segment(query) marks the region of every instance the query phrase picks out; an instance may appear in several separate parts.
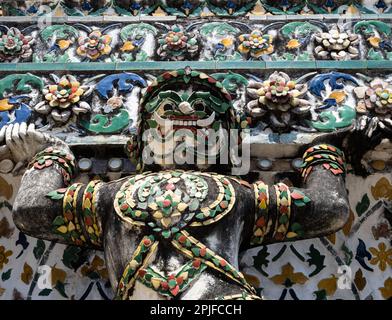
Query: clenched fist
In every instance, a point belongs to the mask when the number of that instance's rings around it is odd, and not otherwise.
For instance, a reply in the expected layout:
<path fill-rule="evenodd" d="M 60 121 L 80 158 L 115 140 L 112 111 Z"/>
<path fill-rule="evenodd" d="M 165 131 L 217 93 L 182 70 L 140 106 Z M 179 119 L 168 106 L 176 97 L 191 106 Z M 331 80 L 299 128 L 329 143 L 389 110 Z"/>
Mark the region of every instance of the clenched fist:
<path fill-rule="evenodd" d="M 45 133 L 40 132 L 36 130 L 34 124 L 27 125 L 25 122 L 21 124 L 13 124 L 8 126 L 4 126 L 0 131 L 0 161 L 12 160 L 16 165 L 14 171 L 22 167 L 34 157 L 39 152 L 51 145 L 55 145 L 63 150 L 68 151 L 69 149 L 67 145 L 62 141 Z"/>

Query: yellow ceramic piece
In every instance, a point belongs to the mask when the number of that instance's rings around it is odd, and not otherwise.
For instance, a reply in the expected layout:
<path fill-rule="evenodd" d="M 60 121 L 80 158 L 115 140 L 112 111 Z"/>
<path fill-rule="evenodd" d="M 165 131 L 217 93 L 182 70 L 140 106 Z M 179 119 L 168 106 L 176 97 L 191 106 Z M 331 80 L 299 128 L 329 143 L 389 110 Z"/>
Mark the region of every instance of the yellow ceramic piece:
<path fill-rule="evenodd" d="M 153 215 L 153 216 L 155 219 L 159 219 L 163 218 L 163 215 L 161 211 L 156 211 Z"/>
<path fill-rule="evenodd" d="M 251 12 L 252 15 L 265 15 L 266 11 L 265 10 L 261 4 L 260 2 L 259 3 L 258 1 Z"/>
<path fill-rule="evenodd" d="M 293 238 L 297 237 L 299 235 L 297 233 L 293 232 L 288 232 L 286 236 L 286 238 L 290 239 Z"/>
<path fill-rule="evenodd" d="M 348 8 L 346 12 L 346 14 L 352 15 L 356 15 L 360 13 L 359 12 L 358 8 L 357 8 L 353 5 L 351 4 Z"/>
<path fill-rule="evenodd" d="M 161 222 L 163 227 L 167 228 L 171 225 L 172 221 L 172 219 L 170 218 L 163 218 L 162 220 L 161 218 Z"/>
<path fill-rule="evenodd" d="M 226 38 L 221 41 L 221 42 L 225 47 L 229 47 L 233 44 L 233 40 L 229 38 Z"/>
<path fill-rule="evenodd" d="M 166 12 L 160 7 L 158 7 L 154 13 L 151 15 L 156 16 L 167 16 Z"/>
<path fill-rule="evenodd" d="M 69 47 L 72 42 L 73 41 L 67 40 L 62 40 L 64 39 L 58 41 L 58 46 L 59 46 L 61 50 L 65 50 L 69 48 Z"/>
<path fill-rule="evenodd" d="M 188 205 L 182 202 L 178 204 L 177 209 L 181 212 L 185 211 L 185 210 L 188 206 Z"/>
<path fill-rule="evenodd" d="M 123 46 L 122 45 L 121 51 L 125 52 L 129 52 L 134 50 L 135 48 L 135 47 L 131 41 L 126 41 Z"/>
<path fill-rule="evenodd" d="M 346 93 L 343 91 L 335 91 L 331 93 L 329 97 L 331 99 L 335 99 L 338 104 L 343 102 L 346 98 Z"/>
<path fill-rule="evenodd" d="M 155 290 L 158 290 L 161 284 L 161 280 L 156 278 L 152 278 L 151 280 L 151 284 L 152 284 Z"/>
<path fill-rule="evenodd" d="M 10 110 L 14 108 L 14 105 L 7 103 L 9 102 L 8 99 L 1 99 L 0 102 L 0 111 L 6 111 Z"/>
<path fill-rule="evenodd" d="M 68 227 L 68 231 L 70 232 L 76 229 L 75 225 L 71 222 L 69 222 Z"/>
<path fill-rule="evenodd" d="M 60 80 L 59 85 L 62 85 L 60 86 L 65 87 L 69 85 L 70 84 L 68 80 L 64 77 Z"/>
<path fill-rule="evenodd" d="M 369 40 L 368 41 L 371 45 L 372 46 L 375 48 L 379 48 L 379 45 L 381 41 L 381 38 L 377 37 L 371 37 L 367 39 Z"/>
<path fill-rule="evenodd" d="M 61 226 L 56 230 L 63 234 L 67 233 L 68 231 L 66 226 Z"/>
<path fill-rule="evenodd" d="M 296 49 L 300 47 L 300 42 L 296 39 L 292 39 L 287 43 L 286 47 L 289 49 Z"/>

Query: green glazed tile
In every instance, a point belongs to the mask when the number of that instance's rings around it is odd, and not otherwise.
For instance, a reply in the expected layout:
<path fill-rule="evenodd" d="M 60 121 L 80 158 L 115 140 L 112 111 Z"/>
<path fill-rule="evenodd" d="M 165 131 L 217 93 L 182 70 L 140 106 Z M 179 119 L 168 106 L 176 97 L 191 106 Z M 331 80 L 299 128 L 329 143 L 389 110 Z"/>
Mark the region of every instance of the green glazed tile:
<path fill-rule="evenodd" d="M 16 71 L 17 69 L 17 65 L 19 64 L 13 63 L 0 63 L 0 71 Z"/>
<path fill-rule="evenodd" d="M 376 14 L 361 14 L 361 19 L 366 20 L 378 20 L 380 17 L 380 15 Z"/>
<path fill-rule="evenodd" d="M 267 61 L 266 64 L 266 68 L 269 69 L 313 69 L 317 66 L 315 61 Z"/>
<path fill-rule="evenodd" d="M 367 67 L 367 61 L 365 60 L 354 60 L 350 61 L 316 61 L 316 67 L 319 69 L 366 69 Z"/>
<path fill-rule="evenodd" d="M 217 61 L 216 63 L 216 67 L 218 70 L 231 69 L 242 69 L 257 70 L 261 70 L 266 68 L 266 62 L 264 61 Z"/>
<path fill-rule="evenodd" d="M 392 61 L 386 60 L 370 60 L 367 62 L 368 66 L 367 64 L 368 69 L 392 69 Z"/>

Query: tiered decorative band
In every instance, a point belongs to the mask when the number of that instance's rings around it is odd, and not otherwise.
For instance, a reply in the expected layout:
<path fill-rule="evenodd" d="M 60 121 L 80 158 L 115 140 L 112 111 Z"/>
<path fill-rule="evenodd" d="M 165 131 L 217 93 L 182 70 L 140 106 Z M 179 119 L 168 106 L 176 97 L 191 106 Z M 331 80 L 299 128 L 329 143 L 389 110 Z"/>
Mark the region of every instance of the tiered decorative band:
<path fill-rule="evenodd" d="M 277 202 L 277 216 L 275 224 L 275 229 L 272 238 L 278 241 L 283 241 L 289 229 L 290 220 L 291 212 L 291 193 L 289 187 L 283 183 L 279 183 L 273 187 L 275 187 Z"/>
<path fill-rule="evenodd" d="M 331 172 L 335 175 L 346 175 L 346 166 L 345 162 L 344 153 L 339 149 L 333 146 L 325 144 L 321 144 L 310 148 L 306 151 L 303 157 L 304 162 L 301 170 L 304 181 L 306 181 L 308 176 L 312 171 L 314 166 L 321 165 L 327 170 Z"/>
<path fill-rule="evenodd" d="M 67 188 L 59 189 L 51 192 L 46 196 L 54 200 L 59 200 L 63 199 L 63 215 L 56 217 L 52 223 L 55 233 L 59 234 L 67 241 L 79 246 L 89 245 L 100 248 L 102 244 L 102 231 L 98 222 L 97 209 L 97 204 L 96 200 L 98 191 L 102 183 L 99 181 L 93 181 L 88 184 L 83 193 L 81 208 L 78 204 L 79 194 L 84 185 L 79 183 L 74 184 Z"/>
<path fill-rule="evenodd" d="M 52 147 L 50 147 L 39 153 L 33 158 L 28 168 L 33 168 L 37 170 L 42 170 L 51 166 L 56 165 L 60 171 L 63 176 L 65 185 L 68 185 L 74 175 L 75 171 L 75 159 L 73 155 L 60 150 L 57 150 Z"/>
<path fill-rule="evenodd" d="M 272 221 L 269 216 L 269 187 L 263 181 L 259 181 L 254 184 L 254 188 L 256 203 L 255 202 L 256 208 L 256 212 L 255 223 L 251 240 L 251 245 L 258 245 L 262 244 L 264 237 L 268 234 L 270 230 L 272 225 Z"/>

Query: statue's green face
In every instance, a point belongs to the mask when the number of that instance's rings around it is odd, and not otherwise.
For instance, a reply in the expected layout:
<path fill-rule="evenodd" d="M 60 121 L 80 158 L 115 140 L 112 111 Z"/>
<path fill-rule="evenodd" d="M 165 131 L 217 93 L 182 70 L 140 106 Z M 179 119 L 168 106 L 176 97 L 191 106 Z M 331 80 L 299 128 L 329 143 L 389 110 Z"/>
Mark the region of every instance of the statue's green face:
<path fill-rule="evenodd" d="M 165 169 L 206 169 L 216 164 L 230 165 L 227 160 L 228 136 L 231 128 L 235 128 L 236 120 L 231 102 L 232 98 L 230 94 L 221 83 L 214 78 L 204 73 L 194 71 L 188 68 L 163 73 L 155 79 L 146 90 L 141 102 L 141 112 L 138 124 L 138 130 L 131 140 L 127 147 L 131 158 L 136 160 L 141 169 L 151 165 L 157 165 Z"/>
<path fill-rule="evenodd" d="M 227 102 L 208 91 L 193 90 L 192 86 L 185 88 L 181 88 L 177 91 L 172 90 L 160 92 L 147 103 L 145 108 L 147 112 L 144 116 L 144 130 L 147 134 L 147 144 L 154 154 L 160 156 L 155 158 L 155 162 L 165 167 L 174 154 L 174 160 L 187 158 L 193 164 L 201 163 L 205 164 L 205 159 L 209 157 L 219 158 L 219 153 L 222 147 L 222 135 L 223 129 L 228 129 L 228 123 L 225 111 L 228 107 Z M 172 165 L 169 167 L 180 167 L 177 165 Z"/>

